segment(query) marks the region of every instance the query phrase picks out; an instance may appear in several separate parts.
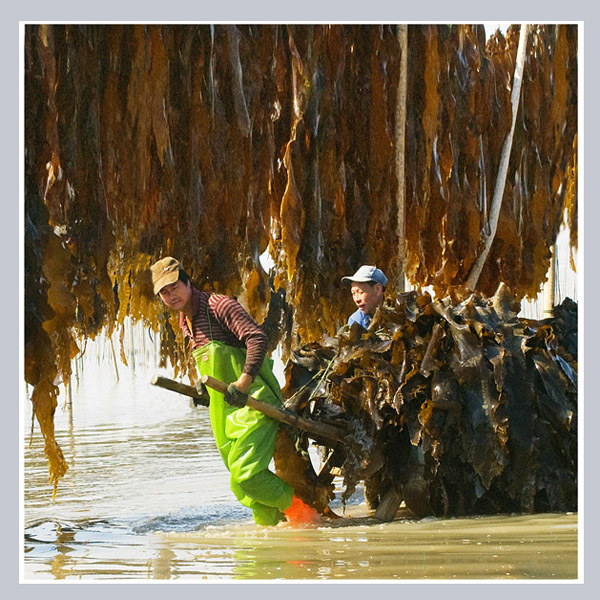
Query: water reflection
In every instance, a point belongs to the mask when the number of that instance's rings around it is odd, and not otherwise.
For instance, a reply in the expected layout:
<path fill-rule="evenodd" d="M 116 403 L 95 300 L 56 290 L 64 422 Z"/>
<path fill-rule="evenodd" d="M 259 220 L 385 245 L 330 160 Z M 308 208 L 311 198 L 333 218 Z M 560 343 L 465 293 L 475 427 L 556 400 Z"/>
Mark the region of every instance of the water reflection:
<path fill-rule="evenodd" d="M 169 579 L 176 574 L 176 566 L 172 566 L 172 562 L 176 559 L 176 554 L 168 548 L 160 548 L 158 551 L 158 555 L 150 561 L 149 569 L 152 579 Z"/>
<path fill-rule="evenodd" d="M 208 578 L 231 577 L 235 579 L 280 579 L 289 580 L 312 579 L 397 579 L 401 580 L 478 579 L 568 579 L 577 577 L 577 515 L 538 515 L 525 517 L 501 517 L 418 522 L 408 520 L 384 524 L 371 523 L 367 526 L 354 526 L 346 519 L 346 526 L 326 527 L 301 532 L 283 527 L 260 530 L 251 526 L 206 530 L 200 533 L 161 534 L 162 547 L 203 566 L 197 574 Z"/>

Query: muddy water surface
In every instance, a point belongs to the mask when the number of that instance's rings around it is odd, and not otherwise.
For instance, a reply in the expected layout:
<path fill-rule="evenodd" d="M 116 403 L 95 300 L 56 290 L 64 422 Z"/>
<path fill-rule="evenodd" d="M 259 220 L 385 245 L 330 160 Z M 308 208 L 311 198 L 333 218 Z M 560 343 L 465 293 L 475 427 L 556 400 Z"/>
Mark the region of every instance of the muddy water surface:
<path fill-rule="evenodd" d="M 481 518 L 416 520 L 405 517 L 384 525 L 370 518 L 359 488 L 346 508 L 344 518 L 313 529 L 294 529 L 284 526 L 263 529 L 254 525 L 249 511 L 237 503 L 229 490 L 228 477 L 212 440 L 207 409 L 194 407 L 185 397 L 150 386 L 152 375 L 158 372 L 148 355 L 143 362 L 153 367 L 128 369 L 120 364 L 118 381 L 108 357 L 90 350 L 73 383 L 71 401 L 63 393 L 56 416 L 57 437 L 70 467 L 53 502 L 41 436 L 37 425 L 31 438 L 31 405 L 25 394 L 22 400 L 23 427 L 24 509 L 23 580 L 28 581 L 53 580 L 311 580 L 491 580 L 557 580 L 578 578 L 578 530 L 576 514 L 508 515 Z M 338 499 L 331 504 L 335 511 L 344 513 Z"/>

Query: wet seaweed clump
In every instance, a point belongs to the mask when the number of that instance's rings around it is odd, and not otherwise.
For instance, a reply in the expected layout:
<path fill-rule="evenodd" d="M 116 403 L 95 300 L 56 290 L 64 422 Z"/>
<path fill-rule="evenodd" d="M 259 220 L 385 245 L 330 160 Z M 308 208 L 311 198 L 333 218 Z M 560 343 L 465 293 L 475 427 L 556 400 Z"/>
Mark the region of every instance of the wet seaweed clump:
<path fill-rule="evenodd" d="M 330 484 L 336 474 L 344 477 L 343 501 L 353 492 L 358 481 L 364 480 L 366 502 L 375 510 L 391 495 L 404 503 L 416 516 L 452 516 L 514 512 L 524 513 L 577 510 L 577 305 L 569 299 L 555 308 L 553 317 L 541 321 L 518 318 L 519 304 L 503 284 L 491 298 L 453 288 L 445 298 L 435 301 L 426 293 L 408 292 L 380 307 L 368 331 L 356 324 L 341 329 L 336 336 L 296 349 L 286 368 L 285 405 L 303 416 L 343 426 L 350 432 L 348 444 L 321 448 L 327 457 L 316 480 L 322 485 Z M 300 436 L 296 446 L 306 451 L 309 440 Z"/>

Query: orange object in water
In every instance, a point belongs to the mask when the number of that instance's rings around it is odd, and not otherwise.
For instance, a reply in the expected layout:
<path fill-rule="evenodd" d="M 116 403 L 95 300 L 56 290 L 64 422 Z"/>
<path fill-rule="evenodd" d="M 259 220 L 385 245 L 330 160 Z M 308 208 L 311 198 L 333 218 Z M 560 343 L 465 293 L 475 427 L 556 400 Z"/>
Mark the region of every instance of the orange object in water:
<path fill-rule="evenodd" d="M 284 513 L 290 525 L 295 526 L 311 525 L 320 523 L 321 519 L 319 514 L 315 509 L 305 503 L 294 494 L 291 505 Z"/>

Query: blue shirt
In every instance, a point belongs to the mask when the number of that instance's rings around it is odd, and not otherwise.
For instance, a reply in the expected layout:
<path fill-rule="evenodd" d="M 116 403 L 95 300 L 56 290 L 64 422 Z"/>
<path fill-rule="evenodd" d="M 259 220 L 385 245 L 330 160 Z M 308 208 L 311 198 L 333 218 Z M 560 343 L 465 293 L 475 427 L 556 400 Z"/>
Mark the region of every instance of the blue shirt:
<path fill-rule="evenodd" d="M 348 325 L 352 325 L 352 323 L 357 322 L 366 329 L 368 328 L 372 319 L 372 316 L 365 313 L 360 309 L 359 309 L 349 317 L 348 321 Z"/>

